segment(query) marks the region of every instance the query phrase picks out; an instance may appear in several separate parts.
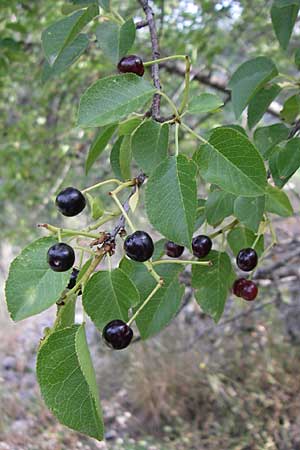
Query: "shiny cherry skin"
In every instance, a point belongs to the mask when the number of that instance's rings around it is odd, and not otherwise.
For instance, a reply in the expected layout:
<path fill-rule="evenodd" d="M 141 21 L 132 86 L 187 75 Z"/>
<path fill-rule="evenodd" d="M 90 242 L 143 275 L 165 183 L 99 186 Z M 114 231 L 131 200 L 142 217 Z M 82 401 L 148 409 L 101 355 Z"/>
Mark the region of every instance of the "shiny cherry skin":
<path fill-rule="evenodd" d="M 177 258 L 181 256 L 183 254 L 184 248 L 184 247 L 177 244 L 171 241 L 167 241 L 165 245 L 165 251 L 166 255 L 173 258 Z"/>
<path fill-rule="evenodd" d="M 149 234 L 143 231 L 136 231 L 130 235 L 128 235 L 124 242 L 124 249 L 126 254 L 129 258 L 139 262 L 144 262 L 148 260 L 152 257 L 154 250 L 154 245 L 152 239 Z"/>
<path fill-rule="evenodd" d="M 240 250 L 237 256 L 236 263 L 237 261 L 237 266 L 242 270 L 247 272 L 251 271 L 256 267 L 258 260 L 258 256 L 255 250 L 251 248 L 246 248 Z"/>
<path fill-rule="evenodd" d="M 113 349 L 120 350 L 128 347 L 133 337 L 133 330 L 123 321 L 118 319 L 112 321 L 107 324 L 103 330 L 102 336 L 106 344 Z"/>
<path fill-rule="evenodd" d="M 86 206 L 86 201 L 84 195 L 77 189 L 73 187 L 67 187 L 58 194 L 56 198 L 56 205 L 60 212 L 64 215 L 70 217 L 78 215 Z"/>
<path fill-rule="evenodd" d="M 144 67 L 142 59 L 139 56 L 135 55 L 129 55 L 124 57 L 120 60 L 118 64 L 118 68 L 119 72 L 124 73 L 134 73 L 137 75 L 142 77 L 144 74 Z"/>
<path fill-rule="evenodd" d="M 193 253 L 197 258 L 201 258 L 207 256 L 210 251 L 212 247 L 212 242 L 210 238 L 208 236 L 204 235 L 199 235 L 195 237 L 194 237 L 192 241 L 192 247 Z"/>
<path fill-rule="evenodd" d="M 47 261 L 50 267 L 53 271 L 60 272 L 68 271 L 73 265 L 75 261 L 75 254 L 73 248 L 67 244 L 63 243 L 57 243 L 50 247 L 47 253 Z"/>

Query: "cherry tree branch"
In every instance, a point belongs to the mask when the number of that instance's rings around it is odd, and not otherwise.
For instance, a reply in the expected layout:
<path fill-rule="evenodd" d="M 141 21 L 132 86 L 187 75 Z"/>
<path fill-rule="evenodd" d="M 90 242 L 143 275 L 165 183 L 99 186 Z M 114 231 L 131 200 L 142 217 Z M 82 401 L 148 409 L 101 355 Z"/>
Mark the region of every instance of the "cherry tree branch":
<path fill-rule="evenodd" d="M 146 21 L 147 19 L 150 34 L 152 50 L 152 59 L 155 60 L 160 57 L 159 44 L 158 35 L 153 10 L 149 4 L 149 0 L 138 0 L 143 9 L 146 16 Z M 160 118 L 160 94 L 155 94 L 153 98 L 152 107 L 152 116 L 155 120 Z M 159 64 L 152 64 L 152 77 L 155 88 L 159 89 L 160 91 L 161 87 L 159 72 Z"/>

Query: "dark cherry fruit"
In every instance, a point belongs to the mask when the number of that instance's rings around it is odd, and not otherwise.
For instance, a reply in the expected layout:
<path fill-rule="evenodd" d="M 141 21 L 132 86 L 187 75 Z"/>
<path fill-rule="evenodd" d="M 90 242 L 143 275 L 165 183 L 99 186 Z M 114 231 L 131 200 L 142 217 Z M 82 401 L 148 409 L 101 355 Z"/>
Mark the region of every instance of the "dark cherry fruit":
<path fill-rule="evenodd" d="M 199 235 L 195 237 L 194 237 L 192 241 L 192 245 L 193 253 L 197 258 L 201 258 L 207 256 L 207 255 L 210 251 L 212 247 L 212 243 L 211 239 L 207 236 L 203 235 Z"/>
<path fill-rule="evenodd" d="M 79 270 L 77 268 L 73 268 L 69 281 L 68 286 L 67 284 L 67 289 L 71 289 L 75 287 L 77 279 L 78 273 L 79 275 Z"/>
<path fill-rule="evenodd" d="M 47 253 L 47 260 L 49 265 L 51 269 L 57 272 L 63 272 L 69 270 L 73 266 L 75 259 L 75 254 L 73 248 L 67 244 L 63 243 L 58 243 L 50 247 Z"/>
<path fill-rule="evenodd" d="M 181 256 L 184 250 L 184 247 L 177 244 L 171 241 L 167 241 L 165 245 L 165 249 L 166 255 L 173 258 L 177 258 Z"/>
<path fill-rule="evenodd" d="M 241 249 L 238 254 L 236 259 L 237 265 L 241 270 L 248 272 L 252 270 L 256 267 L 258 261 L 258 257 L 256 252 L 254 249 L 250 248 L 244 248 L 246 249 Z"/>
<path fill-rule="evenodd" d="M 256 284 L 253 281 L 249 280 L 245 280 L 245 284 L 244 282 L 243 284 L 240 291 L 241 292 L 241 296 L 244 300 L 249 301 L 253 301 L 256 297 L 258 293 L 258 288 Z"/>
<path fill-rule="evenodd" d="M 143 76 L 144 74 L 144 67 L 142 59 L 138 56 L 134 55 L 129 55 L 124 57 L 120 60 L 118 64 L 118 68 L 119 72 L 124 73 L 134 73 L 138 75 L 139 76 Z"/>
<path fill-rule="evenodd" d="M 116 319 L 112 321 L 107 324 L 103 330 L 102 336 L 108 346 L 114 349 L 118 350 L 126 348 L 130 343 L 133 337 L 133 332 L 131 328 L 127 324 L 121 320 Z"/>
<path fill-rule="evenodd" d="M 235 296 L 236 295 L 237 297 L 241 297 L 241 292 L 243 285 L 248 281 L 244 278 L 236 279 L 232 287 L 232 290 Z"/>
<path fill-rule="evenodd" d="M 70 217 L 78 215 L 86 206 L 86 201 L 84 195 L 77 189 L 73 187 L 67 187 L 58 194 L 56 198 L 56 205 L 60 212 L 64 215 Z"/>
<path fill-rule="evenodd" d="M 154 245 L 152 239 L 149 234 L 143 231 L 136 231 L 130 235 L 128 235 L 124 242 L 124 249 L 126 254 L 129 258 L 139 262 L 143 262 L 149 260 L 153 254 L 154 250 Z"/>

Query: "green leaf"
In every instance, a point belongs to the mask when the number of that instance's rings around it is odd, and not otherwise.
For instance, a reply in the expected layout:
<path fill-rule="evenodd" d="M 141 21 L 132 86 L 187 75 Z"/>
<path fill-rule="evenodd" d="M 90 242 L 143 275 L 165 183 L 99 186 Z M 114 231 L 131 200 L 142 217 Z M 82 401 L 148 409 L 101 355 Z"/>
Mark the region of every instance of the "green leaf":
<path fill-rule="evenodd" d="M 109 12 L 111 7 L 110 4 L 111 3 L 110 0 L 98 0 L 98 1 L 100 5 L 104 10 Z"/>
<path fill-rule="evenodd" d="M 100 79 L 87 89 L 81 98 L 78 116 L 78 126 L 83 127 L 93 127 L 102 126 L 118 122 L 123 118 L 143 106 L 152 96 L 155 91 L 154 87 L 146 80 L 134 74 L 125 74 L 121 75 L 115 75 Z"/>
<path fill-rule="evenodd" d="M 139 294 L 135 286 L 121 269 L 115 269 L 111 271 L 99 271 L 92 276 L 86 285 L 83 294 L 83 306 L 86 312 L 94 323 L 97 328 L 102 329 L 109 321 L 116 319 L 128 320 L 128 310 L 139 303 L 140 299 Z"/>
<path fill-rule="evenodd" d="M 77 293 L 75 293 L 70 296 L 68 300 L 65 304 L 61 304 L 59 307 L 57 315 L 55 322 L 55 330 L 53 331 L 56 331 L 63 328 L 69 327 L 73 325 L 75 321 L 75 313 L 76 307 Z"/>
<path fill-rule="evenodd" d="M 13 320 L 18 321 L 39 313 L 47 309 L 54 304 L 59 298 L 62 292 L 66 287 L 68 283 L 70 275 L 70 271 L 61 273 L 51 270 L 47 262 L 47 252 L 49 248 L 57 242 L 57 239 L 50 237 L 45 237 L 35 241 L 22 250 L 19 256 L 17 256 L 11 264 L 5 290 L 8 310 Z"/>
<path fill-rule="evenodd" d="M 98 43 L 104 54 L 115 64 L 124 56 L 125 56 L 133 45 L 135 40 L 136 32 L 136 28 L 133 19 L 128 19 L 121 27 L 117 24 L 113 22 L 108 22 L 106 21 L 99 24 L 96 29 L 96 34 Z"/>
<path fill-rule="evenodd" d="M 133 156 L 139 166 L 146 174 L 150 174 L 156 167 L 160 163 L 168 156 L 169 132 L 169 124 L 161 124 L 149 119 L 141 125 L 135 132 L 132 137 L 132 148 Z"/>
<path fill-rule="evenodd" d="M 136 319 L 136 323 L 142 338 L 146 339 L 160 332 L 164 327 L 168 325 L 178 311 L 184 291 L 184 286 L 180 285 L 178 281 L 178 274 L 183 270 L 184 266 L 177 264 L 165 264 L 154 268 L 157 272 L 164 280 L 164 284 L 159 290 L 151 299 L 149 303 L 145 306 Z M 121 268 L 125 270 L 140 292 L 141 300 L 141 304 L 156 286 L 156 282 L 149 273 L 146 267 L 142 264 L 123 259 L 121 263 Z"/>
<path fill-rule="evenodd" d="M 262 56 L 247 61 L 238 68 L 233 75 L 228 86 L 232 93 L 232 100 L 236 118 L 238 118 L 254 96 L 266 83 L 278 75 L 278 71 L 273 61 L 268 58 Z"/>
<path fill-rule="evenodd" d="M 238 226 L 233 229 L 228 233 L 227 238 L 228 243 L 235 257 L 241 249 L 246 248 L 252 247 L 256 238 L 255 233 L 249 229 L 243 226 Z M 264 249 L 264 235 L 261 236 L 256 245 L 255 248 L 259 256 L 263 253 Z"/>
<path fill-rule="evenodd" d="M 227 253 L 219 252 L 212 250 L 207 256 L 206 258 L 202 258 L 203 261 L 212 261 L 213 265 L 211 266 L 199 266 L 193 265 L 192 270 L 192 287 L 198 290 L 195 295 L 197 301 L 200 305 L 204 312 L 208 314 L 213 318 L 215 322 L 218 322 L 223 313 L 229 289 L 234 281 L 234 274 L 230 259 Z"/>
<path fill-rule="evenodd" d="M 165 245 L 167 241 L 166 239 L 160 239 L 159 241 L 155 242 L 154 247 L 154 252 L 152 257 L 152 261 L 155 261 L 162 258 L 165 254 Z"/>
<path fill-rule="evenodd" d="M 225 218 L 233 214 L 233 208 L 235 197 L 231 194 L 220 190 L 216 190 L 209 193 L 205 206 L 205 211 L 206 217 L 208 224 L 213 225 L 211 226 L 216 226 L 222 222 Z"/>
<path fill-rule="evenodd" d="M 298 48 L 295 52 L 295 64 L 298 69 L 300 69 L 300 48 Z"/>
<path fill-rule="evenodd" d="M 198 166 L 201 175 L 205 181 L 216 184 L 222 189 L 235 195 L 252 196 L 263 195 L 266 184 L 266 173 L 263 161 L 258 151 L 246 136 L 231 128 L 222 127 L 214 130 L 207 144 L 202 145 L 196 153 L 194 159 Z"/>
<path fill-rule="evenodd" d="M 237 219 L 244 225 L 248 228 L 255 232 L 258 232 L 259 225 L 262 220 L 265 207 L 265 196 L 262 196 L 253 198 L 245 197 L 239 197 L 235 200 L 234 205 L 234 214 Z"/>
<path fill-rule="evenodd" d="M 141 125 L 142 121 L 142 119 L 135 117 L 127 119 L 126 120 L 120 123 L 119 122 L 118 131 L 118 135 L 120 136 L 127 135 L 131 135 L 137 127 Z"/>
<path fill-rule="evenodd" d="M 198 199 L 197 201 L 196 220 L 194 228 L 194 231 L 198 230 L 205 221 L 206 219 L 206 214 L 205 210 L 206 200 L 204 199 Z"/>
<path fill-rule="evenodd" d="M 84 326 L 74 325 L 74 326 L 54 332 L 47 337 L 40 348 L 37 359 L 37 376 L 40 386 L 42 395 L 47 406 L 62 424 L 96 439 L 102 440 L 104 432 L 103 425 L 102 412 L 96 382 L 95 374 L 86 340 Z"/>
<path fill-rule="evenodd" d="M 131 136 L 129 135 L 125 135 L 121 143 L 120 148 L 119 158 L 120 170 L 122 177 L 124 180 L 132 178 L 131 177 L 131 162 L 132 158 L 131 141 Z"/>
<path fill-rule="evenodd" d="M 104 206 L 100 198 L 91 196 L 89 193 L 86 193 L 86 195 L 88 199 L 90 205 L 92 218 L 95 220 L 96 220 L 101 217 L 104 213 Z"/>
<path fill-rule="evenodd" d="M 263 127 L 257 128 L 254 134 L 254 141 L 256 146 L 265 160 L 269 159 L 270 156 L 275 146 L 281 142 L 287 140 L 289 133 L 289 129 L 283 124 L 274 124 L 274 125 Z"/>
<path fill-rule="evenodd" d="M 289 140 L 284 148 L 280 148 L 275 152 L 272 155 L 269 162 L 270 168 L 274 182 L 281 189 L 288 181 L 298 169 L 300 166 L 300 138 L 295 138 L 290 140 Z"/>
<path fill-rule="evenodd" d="M 284 104 L 283 108 L 280 113 L 280 117 L 285 121 L 288 123 L 292 124 L 300 114 L 300 95 L 296 94 L 287 99 Z"/>
<path fill-rule="evenodd" d="M 222 99 L 216 95 L 214 94 L 207 93 L 203 93 L 198 96 L 193 97 L 189 104 L 188 108 L 188 112 L 195 114 L 199 114 L 203 113 L 214 112 L 224 105 L 224 103 Z"/>
<path fill-rule="evenodd" d="M 100 130 L 97 135 L 92 144 L 89 150 L 88 156 L 86 162 L 85 167 L 86 175 L 97 159 L 105 149 L 117 126 L 118 125 L 114 124 L 106 127 Z"/>
<path fill-rule="evenodd" d="M 120 151 L 121 145 L 123 141 L 124 136 L 122 136 L 117 139 L 112 148 L 110 155 L 110 162 L 113 172 L 118 179 L 122 179 L 122 175 L 120 165 Z"/>
<path fill-rule="evenodd" d="M 266 200 L 265 211 L 276 214 L 283 217 L 288 217 L 293 215 L 293 209 L 289 199 L 287 195 L 282 191 L 276 187 L 273 187 L 269 184 L 266 191 Z"/>
<path fill-rule="evenodd" d="M 85 10 L 78 11 L 71 15 L 53 24 L 42 32 L 42 44 L 44 52 L 50 66 L 52 66 L 65 49 L 67 47 L 73 42 L 80 32 L 85 26 L 88 23 L 98 14 L 99 10 L 97 5 L 92 5 Z"/>
<path fill-rule="evenodd" d="M 252 99 L 249 104 L 248 111 L 248 124 L 249 128 L 253 128 L 260 120 L 263 116 L 274 99 L 277 97 L 281 90 L 280 86 L 276 84 L 272 84 L 265 86 L 256 93 Z"/>
<path fill-rule="evenodd" d="M 74 63 L 84 52 L 87 48 L 89 44 L 89 40 L 86 34 L 79 34 L 73 42 L 69 46 L 64 49 L 58 58 L 57 58 L 52 66 L 50 66 L 46 59 L 43 66 L 41 78 L 43 83 L 44 83 L 53 78 L 58 76 Z"/>
<path fill-rule="evenodd" d="M 299 1 L 284 1 L 275 1 L 271 9 L 271 14 L 272 24 L 277 38 L 279 42 L 281 47 L 285 50 L 288 46 L 293 29 L 298 15 L 299 9 Z"/>
<path fill-rule="evenodd" d="M 149 178 L 146 187 L 146 207 L 148 218 L 155 229 L 161 233 L 168 239 L 184 246 L 191 247 L 192 236 L 196 217 L 197 200 L 196 179 L 196 165 L 184 155 L 180 155 L 165 160 L 157 167 Z"/>
<path fill-rule="evenodd" d="M 61 10 L 63 15 L 68 15 L 79 9 L 82 9 L 87 7 L 91 5 L 97 5 L 97 0 L 70 0 L 70 4 L 66 4 L 62 6 Z"/>

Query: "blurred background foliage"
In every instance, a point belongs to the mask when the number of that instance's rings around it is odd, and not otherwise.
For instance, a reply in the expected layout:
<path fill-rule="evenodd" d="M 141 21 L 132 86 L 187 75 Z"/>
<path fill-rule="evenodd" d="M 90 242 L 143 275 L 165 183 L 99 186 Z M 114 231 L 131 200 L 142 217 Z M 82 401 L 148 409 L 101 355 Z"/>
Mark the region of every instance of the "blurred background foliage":
<path fill-rule="evenodd" d="M 218 328 L 191 303 L 162 335 L 145 343 L 136 344 L 132 352 L 119 355 L 104 352 L 93 329 L 89 333 L 103 400 L 107 428 L 106 443 L 96 443 L 61 427 L 43 405 L 35 379 L 35 359 L 36 347 L 43 328 L 51 323 L 54 310 L 15 326 L 9 321 L 2 305 L 0 317 L 1 334 L 0 345 L 0 450 L 63 450 L 67 449 L 156 450 L 283 450 L 300 450 L 299 415 L 300 384 L 298 370 L 300 362 L 299 257 L 295 254 L 300 241 L 299 212 L 299 178 L 296 174 L 290 187 L 294 189 L 295 217 L 278 221 L 275 226 L 279 234 L 280 244 L 270 256 L 266 273 L 277 277 L 261 282 L 261 301 L 251 309 L 235 299 L 228 302 L 224 318 Z M 89 27 L 90 44 L 88 49 L 73 66 L 59 76 L 43 84 L 41 79 L 44 60 L 41 44 L 41 32 L 50 24 L 63 17 L 62 8 L 68 1 L 0 0 L 0 96 L 1 134 L 0 144 L 1 270 L 4 278 L 10 260 L 17 249 L 40 234 L 35 227 L 38 222 L 59 222 L 53 203 L 60 186 L 74 185 L 81 188 L 109 175 L 109 152 L 104 152 L 86 178 L 84 171 L 85 158 L 95 132 L 76 129 L 76 114 L 81 93 L 95 80 L 116 71 L 115 67 L 105 58 L 95 42 L 94 25 Z M 157 0 L 153 2 L 155 8 L 162 56 L 188 52 L 192 57 L 194 71 L 202 77 L 202 83 L 196 78 L 191 84 L 191 95 L 202 92 L 216 92 L 226 101 L 229 95 L 224 90 L 228 79 L 238 65 L 253 56 L 264 55 L 271 56 L 281 72 L 298 75 L 292 57 L 298 46 L 300 29 L 297 22 L 288 52 L 280 50 L 271 25 L 270 12 L 272 1 L 258 0 Z M 213 126 L 235 122 L 231 104 L 227 102 L 223 112 L 190 120 L 190 125 L 204 133 Z M 176 64 L 161 67 L 161 80 L 165 90 L 176 99 L 183 81 Z M 133 51 L 146 60 L 152 58 L 148 29 L 138 30 Z M 136 22 L 144 18 L 137 1 L 112 2 L 124 17 L 133 16 Z M 186 135 L 182 144 L 187 151 L 198 145 Z M 277 117 L 267 114 L 264 119 L 266 123 L 280 122 Z M 276 266 L 285 257 L 289 264 Z M 80 215 L 81 224 L 87 217 Z M 240 121 L 245 125 L 245 115 Z"/>
<path fill-rule="evenodd" d="M 51 2 L 47 0 L 41 2 L 2 0 L 0 24 L 0 84 L 1 88 L 0 111 L 2 122 L 0 149 L 0 179 L 1 225 L 3 237 L 22 245 L 35 234 L 34 224 L 48 220 L 54 212 L 52 202 L 54 195 L 62 184 L 75 184 L 81 188 L 95 179 L 102 178 L 109 169 L 107 151 L 94 167 L 87 181 L 83 168 L 88 147 L 93 137 L 93 132 L 75 129 L 76 114 L 80 95 L 93 81 L 116 70 L 97 46 L 92 24 L 88 30 L 91 45 L 77 62 L 59 76 L 43 84 L 41 78 L 44 59 L 41 47 L 41 32 L 50 24 L 63 17 L 62 8 L 66 2 L 62 1 Z M 261 0 L 251 1 L 176 1 L 171 0 L 154 2 L 161 43 L 161 55 L 187 53 L 192 56 L 194 70 L 209 77 L 214 76 L 225 86 L 229 76 L 241 62 L 257 54 L 270 55 L 279 67 L 292 72 L 296 69 L 291 62 L 291 57 L 296 47 L 298 35 L 296 28 L 288 53 L 282 53 L 274 36 L 270 19 L 270 2 Z M 230 102 L 222 113 L 193 124 L 205 130 L 214 125 L 234 122 Z M 137 31 L 137 37 L 133 51 L 146 59 L 150 59 L 151 51 L 148 30 L 144 28 Z M 135 0 L 130 2 L 112 2 L 124 17 L 133 16 L 136 22 L 143 18 L 141 9 Z M 162 83 L 167 92 L 176 95 L 182 81 L 180 75 L 161 69 Z M 191 94 L 213 89 L 193 81 Z M 183 145 L 195 145 L 187 142 Z"/>

